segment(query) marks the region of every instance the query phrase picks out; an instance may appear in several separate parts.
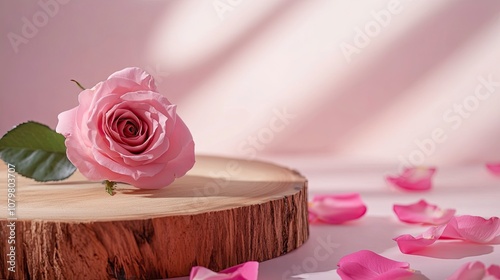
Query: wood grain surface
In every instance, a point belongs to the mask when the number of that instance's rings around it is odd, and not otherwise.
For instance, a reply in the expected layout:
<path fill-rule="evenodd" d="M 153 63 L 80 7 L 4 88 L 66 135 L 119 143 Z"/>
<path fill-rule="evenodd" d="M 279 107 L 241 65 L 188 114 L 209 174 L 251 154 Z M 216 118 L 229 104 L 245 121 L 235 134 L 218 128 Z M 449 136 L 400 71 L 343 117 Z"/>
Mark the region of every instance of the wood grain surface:
<path fill-rule="evenodd" d="M 249 260 L 262 261 L 283 255 L 297 248 L 307 240 L 309 234 L 307 216 L 307 180 L 295 171 L 268 163 L 206 156 L 199 156 L 195 166 L 187 175 L 175 181 L 172 185 L 160 190 L 142 190 L 119 183 L 116 196 L 109 196 L 101 183 L 87 181 L 79 172 L 63 182 L 39 183 L 16 175 L 15 243 L 15 273 L 7 270 L 11 245 L 7 244 L 10 233 L 7 204 L 7 169 L 5 165 L 0 166 L 0 242 L 1 279 L 159 279 L 188 275 L 192 266 L 201 265 L 217 271 Z"/>

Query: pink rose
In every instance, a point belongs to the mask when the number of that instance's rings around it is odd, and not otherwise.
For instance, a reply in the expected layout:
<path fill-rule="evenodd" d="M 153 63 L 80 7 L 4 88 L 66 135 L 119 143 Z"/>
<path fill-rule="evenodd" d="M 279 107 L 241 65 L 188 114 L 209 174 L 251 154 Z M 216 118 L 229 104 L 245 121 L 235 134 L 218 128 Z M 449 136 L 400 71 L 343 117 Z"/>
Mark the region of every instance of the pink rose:
<path fill-rule="evenodd" d="M 67 157 L 88 180 L 106 180 L 127 183 L 143 189 L 158 189 L 168 185 L 191 169 L 194 164 L 194 143 L 188 128 L 176 113 L 176 105 L 172 105 L 165 97 L 158 93 L 152 76 L 138 68 L 127 68 L 113 74 L 105 81 L 99 83 L 90 89 L 83 90 L 79 95 L 79 106 L 58 115 L 59 120 L 56 131 L 66 136 Z"/>

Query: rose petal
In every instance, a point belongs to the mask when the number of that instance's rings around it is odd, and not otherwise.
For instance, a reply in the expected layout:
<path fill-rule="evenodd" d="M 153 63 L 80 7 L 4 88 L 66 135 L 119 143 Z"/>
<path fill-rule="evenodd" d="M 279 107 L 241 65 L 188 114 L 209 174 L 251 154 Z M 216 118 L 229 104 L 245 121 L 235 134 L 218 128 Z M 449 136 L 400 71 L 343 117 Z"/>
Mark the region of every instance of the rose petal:
<path fill-rule="evenodd" d="M 498 265 L 490 265 L 487 270 L 487 275 L 491 276 L 491 278 L 496 279 L 500 279 L 500 266 Z"/>
<path fill-rule="evenodd" d="M 464 215 L 462 216 L 458 216 L 451 219 L 447 226 L 447 230 L 444 231 L 441 238 L 457 238 L 456 234 L 457 232 L 460 238 L 469 241 L 479 243 L 486 243 L 490 242 L 500 235 L 500 220 L 498 217 L 494 217 L 487 219 L 477 216 Z"/>
<path fill-rule="evenodd" d="M 443 225 L 432 227 L 422 234 L 415 237 L 407 234 L 394 238 L 401 252 L 408 254 L 422 249 L 434 243 L 439 239 L 448 239 L 461 240 L 479 243 L 488 243 L 500 236 L 500 221 L 498 217 L 494 217 L 487 219 L 477 216 L 464 215 L 464 216 L 453 217 L 448 223 Z"/>
<path fill-rule="evenodd" d="M 312 222 L 320 221 L 332 224 L 338 224 L 357 219 L 363 216 L 367 210 L 366 206 L 358 193 L 349 193 L 351 194 L 329 195 L 325 195 L 315 196 L 309 204 L 309 217 Z"/>
<path fill-rule="evenodd" d="M 457 221 L 455 217 L 454 217 L 446 224 L 441 226 L 445 228 L 444 229 L 443 232 L 439 238 L 442 239 L 460 240 L 464 240 L 463 239 L 462 235 L 458 232 L 458 226 Z"/>
<path fill-rule="evenodd" d="M 409 264 L 405 262 L 399 262 L 386 258 L 368 250 L 362 250 L 343 257 L 339 260 L 337 272 L 342 280 L 355 279 L 397 279 L 413 275 L 415 272 L 409 268 Z"/>
<path fill-rule="evenodd" d="M 440 226 L 438 227 L 432 227 L 430 228 L 422 234 L 415 237 L 411 235 L 407 234 L 402 235 L 392 239 L 396 241 L 399 248 L 402 253 L 409 254 L 420 250 L 435 243 L 439 238 L 444 230 L 445 226 Z"/>
<path fill-rule="evenodd" d="M 60 133 L 66 137 L 70 136 L 70 135 L 73 130 L 75 125 L 74 120 L 76 116 L 77 112 L 77 108 L 76 107 L 74 108 L 63 112 L 58 115 L 58 123 L 56 127 L 56 132 Z"/>
<path fill-rule="evenodd" d="M 124 69 L 123 69 L 112 74 L 107 78 L 110 79 L 117 78 L 129 80 L 134 82 L 142 86 L 144 90 L 149 90 L 156 91 L 157 89 L 154 79 L 150 74 L 139 68 L 135 67 L 129 67 Z"/>
<path fill-rule="evenodd" d="M 492 173 L 496 175 L 500 175 L 500 163 L 489 163 L 491 164 L 486 164 L 487 169 Z"/>
<path fill-rule="evenodd" d="M 486 273 L 486 269 L 485 265 L 481 262 L 476 261 L 474 262 L 470 262 L 463 265 L 449 277 L 445 279 L 448 280 L 483 280 Z"/>
<path fill-rule="evenodd" d="M 455 209 L 447 209 L 441 210 L 437 205 L 428 204 L 425 200 L 421 200 L 416 203 L 407 205 L 394 205 L 393 209 L 397 216 L 399 220 L 408 223 L 416 223 L 436 225 L 447 223 L 454 215 L 456 211 Z"/>
<path fill-rule="evenodd" d="M 406 254 L 410 254 L 412 253 L 420 250 L 435 243 L 437 239 L 431 238 L 433 239 L 427 239 L 420 237 L 413 237 L 412 235 L 408 234 L 404 234 L 393 239 L 396 241 L 399 248 L 402 253 Z"/>
<path fill-rule="evenodd" d="M 318 218 L 316 214 L 311 212 L 311 210 L 309 209 L 308 218 L 310 222 L 314 222 L 318 220 Z M 309 207 L 311 206 L 311 203 L 309 203 Z"/>
<path fill-rule="evenodd" d="M 387 176 L 386 180 L 390 183 L 405 190 L 414 191 L 422 191 L 429 190 L 432 186 L 432 178 L 436 171 L 436 168 L 418 167 L 416 168 L 406 168 L 401 175 L 397 176 Z"/>
<path fill-rule="evenodd" d="M 486 270 L 486 266 L 482 262 L 476 261 L 474 262 L 468 262 L 463 265 L 449 277 L 445 280 L 489 280 L 500 279 L 500 266 L 496 265 L 491 265 Z"/>
<path fill-rule="evenodd" d="M 190 280 L 257 280 L 258 274 L 258 269 L 259 263 L 254 261 L 250 261 L 245 263 L 234 266 L 219 272 L 219 273 L 214 272 L 204 267 L 198 266 L 192 268 L 190 275 Z"/>

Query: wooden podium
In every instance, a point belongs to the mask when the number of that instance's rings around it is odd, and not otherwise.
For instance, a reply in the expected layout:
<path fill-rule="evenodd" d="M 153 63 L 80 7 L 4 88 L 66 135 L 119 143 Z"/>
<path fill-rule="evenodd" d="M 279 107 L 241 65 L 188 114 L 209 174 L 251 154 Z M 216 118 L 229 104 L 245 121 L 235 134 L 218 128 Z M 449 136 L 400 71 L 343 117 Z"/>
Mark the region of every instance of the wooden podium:
<path fill-rule="evenodd" d="M 263 261 L 283 255 L 301 246 L 308 239 L 307 180 L 295 171 L 268 163 L 207 156 L 199 156 L 194 168 L 186 175 L 167 187 L 159 190 L 143 190 L 119 183 L 116 195 L 111 196 L 106 193 L 102 184 L 88 181 L 78 172 L 66 181 L 46 183 L 39 183 L 16 174 L 15 243 L 15 273 L 7 270 L 9 258 L 10 246 L 7 242 L 10 232 L 7 205 L 7 168 L 4 164 L 0 168 L 0 193 L 3 201 L 0 205 L 0 243 L 1 279 L 159 279 L 188 275 L 192 266 L 202 265 L 216 271 L 250 260 Z"/>

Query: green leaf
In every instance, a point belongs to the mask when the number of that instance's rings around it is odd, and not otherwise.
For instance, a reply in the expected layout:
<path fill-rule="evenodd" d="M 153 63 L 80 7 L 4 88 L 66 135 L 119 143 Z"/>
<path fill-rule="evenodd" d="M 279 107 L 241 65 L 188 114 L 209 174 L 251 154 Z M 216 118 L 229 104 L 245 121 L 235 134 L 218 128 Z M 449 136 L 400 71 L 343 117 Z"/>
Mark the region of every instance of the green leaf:
<path fill-rule="evenodd" d="M 66 153 L 65 140 L 64 136 L 56 132 L 45 125 L 31 121 L 20 124 L 5 134 L 0 140 L 0 158 L 7 163 L 13 164 L 17 173 L 40 182 L 62 180 L 68 177 L 74 173 L 76 168 L 67 158 Z"/>

